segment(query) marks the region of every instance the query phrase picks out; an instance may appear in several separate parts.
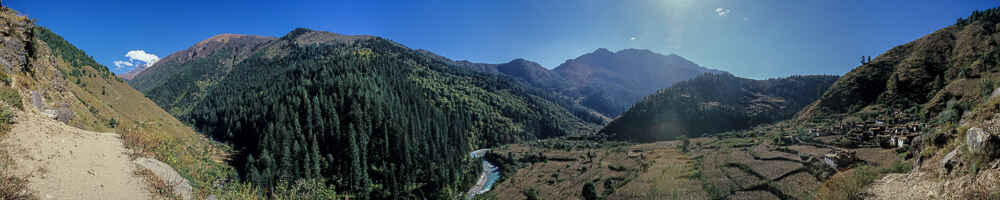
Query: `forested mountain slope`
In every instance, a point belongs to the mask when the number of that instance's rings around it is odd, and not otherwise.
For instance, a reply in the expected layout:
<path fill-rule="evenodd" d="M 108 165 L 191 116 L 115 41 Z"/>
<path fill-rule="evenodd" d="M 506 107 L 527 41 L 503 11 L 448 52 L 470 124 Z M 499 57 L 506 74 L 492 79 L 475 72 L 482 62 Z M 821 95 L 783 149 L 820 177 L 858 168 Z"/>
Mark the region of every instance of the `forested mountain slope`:
<path fill-rule="evenodd" d="M 482 147 L 525 140 L 593 132 L 596 124 L 583 121 L 549 99 L 554 99 L 541 91 L 524 86 L 509 78 L 459 68 L 385 39 L 367 36 L 346 36 L 297 28 L 285 36 L 262 44 L 213 83 L 200 90 L 190 87 L 173 88 L 169 86 L 162 89 L 176 91 L 175 95 L 146 93 L 157 102 L 179 102 L 161 105 L 189 123 L 218 139 L 232 144 L 241 152 L 234 160 L 245 178 L 261 185 L 272 186 L 277 182 L 301 179 L 326 179 L 341 191 L 346 191 L 356 197 L 386 198 L 394 196 L 413 198 L 441 198 L 456 194 L 462 186 L 472 180 L 471 172 L 478 169 L 479 165 L 465 160 L 466 153 L 476 147 Z M 181 80 L 188 73 L 158 74 L 152 69 L 173 66 L 161 63 L 134 79 L 132 83 L 138 83 L 150 77 Z M 175 97 L 188 95 L 206 90 L 201 99 L 174 101 Z M 205 81 L 197 77 L 185 79 Z"/>
<path fill-rule="evenodd" d="M 417 50 L 417 53 L 426 56 L 439 62 L 442 62 L 455 67 L 469 69 L 473 71 L 506 77 L 519 83 L 524 89 L 533 91 L 537 93 L 543 93 L 547 100 L 551 101 L 568 110 L 574 115 L 582 120 L 594 123 L 603 124 L 611 120 L 606 115 L 579 103 L 579 97 L 571 96 L 563 93 L 562 90 L 568 87 L 567 81 L 558 74 L 545 68 L 534 62 L 523 59 L 516 59 L 506 63 L 496 64 L 477 63 L 466 61 L 455 61 L 425 50 Z"/>
<path fill-rule="evenodd" d="M 836 80 L 837 76 L 794 76 L 786 78 L 762 80 L 754 80 L 736 77 L 729 74 L 705 74 L 694 79 L 678 83 L 645 98 L 599 131 L 616 139 L 640 141 L 651 141 L 689 137 L 697 137 L 709 134 L 749 128 L 756 125 L 774 122 L 790 118 L 802 108 L 812 102 L 828 87 Z"/>

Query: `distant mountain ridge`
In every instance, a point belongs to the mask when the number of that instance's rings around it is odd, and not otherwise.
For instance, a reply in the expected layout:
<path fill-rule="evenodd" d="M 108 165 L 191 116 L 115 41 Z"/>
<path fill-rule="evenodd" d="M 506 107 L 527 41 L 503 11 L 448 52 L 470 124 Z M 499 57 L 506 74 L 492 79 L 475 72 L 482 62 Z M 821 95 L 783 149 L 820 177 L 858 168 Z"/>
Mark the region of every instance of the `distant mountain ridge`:
<path fill-rule="evenodd" d="M 131 70 L 127 72 L 122 74 L 118 74 L 117 76 L 127 81 L 132 79 L 140 73 L 144 71 L 147 67 L 143 65 L 139 65 L 141 66 L 137 66 Z"/>
<path fill-rule="evenodd" d="M 602 129 L 600 133 L 615 139 L 638 141 L 652 141 L 674 139 L 682 137 L 699 137 L 722 132 L 749 128 L 756 125 L 770 123 L 788 119 L 804 107 L 819 97 L 838 77 L 821 75 L 799 76 L 778 79 L 756 80 L 737 77 L 730 74 L 705 74 L 694 79 L 675 84 L 643 99 Z"/>
<path fill-rule="evenodd" d="M 173 53 L 137 74 L 134 78 L 128 80 L 129 85 L 149 96 L 168 97 L 170 98 L 150 98 L 173 115 L 190 111 L 192 105 L 178 106 L 183 102 L 200 101 L 210 86 L 220 81 L 231 71 L 234 65 L 249 57 L 253 52 L 264 44 L 277 39 L 273 37 L 233 34 L 220 34 L 199 42 L 188 49 Z M 189 95 L 181 95 L 189 89 L 195 91 Z"/>
<path fill-rule="evenodd" d="M 664 55 L 647 50 L 637 49 L 626 49 L 614 52 L 604 48 L 600 48 L 594 51 L 569 60 L 550 70 L 534 62 L 519 58 L 506 63 L 498 64 L 477 63 L 466 61 L 453 61 L 426 51 L 421 52 L 456 65 L 487 73 L 505 75 L 522 81 L 528 84 L 560 95 L 575 103 L 595 111 L 609 119 L 617 116 L 632 104 L 660 89 L 668 87 L 675 83 L 693 78 L 705 73 L 728 74 L 724 71 L 711 69 L 700 66 L 676 54 Z"/>
<path fill-rule="evenodd" d="M 706 73 L 721 74 L 728 74 L 727 72 L 705 68 L 675 54 L 663 55 L 648 50 L 626 49 L 614 52 L 602 48 L 568 61 L 560 65 L 553 70 L 567 80 L 569 84 L 562 92 L 579 98 L 579 102 L 611 117 L 617 116 L 642 98 L 660 89 L 666 88 L 678 82 L 691 79 Z"/>

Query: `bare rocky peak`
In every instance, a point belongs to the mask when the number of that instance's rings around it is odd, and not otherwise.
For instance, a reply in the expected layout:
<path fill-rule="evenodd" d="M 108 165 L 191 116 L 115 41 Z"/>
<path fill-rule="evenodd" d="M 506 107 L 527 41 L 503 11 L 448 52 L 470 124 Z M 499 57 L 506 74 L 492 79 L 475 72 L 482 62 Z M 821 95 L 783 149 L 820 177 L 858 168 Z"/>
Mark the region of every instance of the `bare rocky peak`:
<path fill-rule="evenodd" d="M 220 34 L 197 43 L 186 50 L 172 54 L 160 62 L 171 61 L 184 62 L 190 59 L 195 58 L 202 57 L 210 55 L 220 49 L 225 48 L 234 48 L 241 49 L 245 52 L 263 43 L 277 39 L 273 37 L 251 35 L 231 34 L 226 34 Z"/>
<path fill-rule="evenodd" d="M 222 34 L 216 35 L 204 40 L 197 43 L 193 46 L 204 46 L 208 44 L 213 42 L 222 43 L 226 43 L 232 40 L 248 39 L 253 40 L 273 40 L 277 38 L 265 36 L 250 35 L 238 34 L 224 33 Z"/>
<path fill-rule="evenodd" d="M 130 80 L 134 78 L 139 74 L 147 69 L 147 67 L 143 66 L 138 66 L 128 72 L 122 74 L 116 75 L 119 77 L 126 80 Z"/>
<path fill-rule="evenodd" d="M 119 76 L 125 79 L 130 80 L 151 69 L 161 66 L 187 62 L 197 58 L 203 58 L 212 55 L 222 49 L 227 49 L 221 52 L 229 54 L 227 57 L 239 60 L 245 57 L 254 50 L 263 44 L 278 39 L 273 37 L 252 35 L 234 34 L 225 33 L 227 34 L 219 34 L 199 42 L 185 50 L 173 53 L 149 67 L 140 67 Z M 231 60 L 229 64 L 235 63 L 237 60 Z"/>
<path fill-rule="evenodd" d="M 293 39 L 296 44 L 301 45 L 319 44 L 323 43 L 327 44 L 336 43 L 345 43 L 349 44 L 356 41 L 376 38 L 374 36 L 364 35 L 345 35 L 323 31 L 318 31 L 302 28 L 298 28 L 290 32 L 286 37 Z"/>

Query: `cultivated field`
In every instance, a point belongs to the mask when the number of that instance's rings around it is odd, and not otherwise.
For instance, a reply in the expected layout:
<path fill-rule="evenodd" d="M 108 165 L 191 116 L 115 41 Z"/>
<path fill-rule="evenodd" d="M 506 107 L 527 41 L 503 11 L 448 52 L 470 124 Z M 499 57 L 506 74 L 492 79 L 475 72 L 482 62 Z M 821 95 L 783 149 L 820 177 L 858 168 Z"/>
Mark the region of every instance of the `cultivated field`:
<path fill-rule="evenodd" d="M 500 160 L 504 178 L 495 186 L 493 191 L 479 197 L 485 199 L 584 199 L 585 185 L 591 183 L 595 194 L 606 199 L 815 199 L 816 192 L 830 177 L 838 172 L 822 162 L 823 156 L 837 148 L 820 143 L 804 143 L 789 145 L 777 145 L 771 138 L 759 137 L 697 138 L 687 140 L 687 146 L 683 140 L 636 144 L 557 139 L 521 144 L 514 144 L 494 149 L 493 154 Z M 855 152 L 859 161 L 852 166 L 882 166 L 897 162 L 900 158 L 893 149 L 870 148 L 842 149 Z"/>

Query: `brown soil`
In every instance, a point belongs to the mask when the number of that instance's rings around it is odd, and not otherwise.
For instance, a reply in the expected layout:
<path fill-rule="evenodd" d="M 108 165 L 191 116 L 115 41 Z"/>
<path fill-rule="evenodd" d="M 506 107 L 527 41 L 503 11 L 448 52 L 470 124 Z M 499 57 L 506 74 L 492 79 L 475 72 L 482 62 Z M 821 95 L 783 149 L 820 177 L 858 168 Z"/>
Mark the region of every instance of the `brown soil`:
<path fill-rule="evenodd" d="M 29 188 L 35 191 L 41 199 L 148 199 L 152 196 L 143 188 L 146 184 L 142 179 L 134 175 L 135 167 L 121 142 L 119 135 L 110 133 L 101 133 L 82 130 L 42 116 L 36 113 L 18 113 L 19 118 L 7 138 L 1 143 L 16 161 L 16 173 L 29 177 Z"/>

